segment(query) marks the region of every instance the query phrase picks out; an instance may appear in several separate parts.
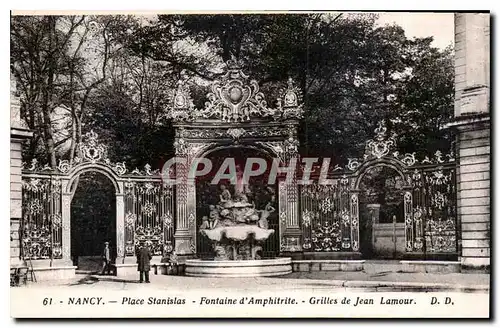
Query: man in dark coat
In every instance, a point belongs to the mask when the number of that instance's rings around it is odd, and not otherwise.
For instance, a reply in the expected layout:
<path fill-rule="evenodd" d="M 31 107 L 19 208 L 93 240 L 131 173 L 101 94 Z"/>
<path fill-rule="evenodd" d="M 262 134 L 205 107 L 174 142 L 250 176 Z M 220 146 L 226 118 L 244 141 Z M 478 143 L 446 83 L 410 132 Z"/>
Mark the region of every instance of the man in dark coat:
<path fill-rule="evenodd" d="M 138 270 L 140 273 L 140 283 L 141 283 L 145 280 L 146 283 L 150 283 L 149 279 L 150 263 L 151 258 L 152 260 L 152 255 L 150 250 L 149 249 L 145 244 L 141 244 L 137 252 L 137 258 Z"/>
<path fill-rule="evenodd" d="M 108 274 L 110 274 L 111 270 L 111 254 L 109 246 L 109 242 L 105 242 L 105 246 L 102 255 L 103 265 L 101 275 Z"/>

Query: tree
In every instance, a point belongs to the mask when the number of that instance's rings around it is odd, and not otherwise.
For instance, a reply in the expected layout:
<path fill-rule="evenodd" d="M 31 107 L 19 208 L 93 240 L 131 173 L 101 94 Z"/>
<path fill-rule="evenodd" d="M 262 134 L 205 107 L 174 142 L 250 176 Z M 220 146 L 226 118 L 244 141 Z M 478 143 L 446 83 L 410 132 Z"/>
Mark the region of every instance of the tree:
<path fill-rule="evenodd" d="M 11 67 L 19 85 L 18 89 L 21 94 L 21 116 L 27 123 L 29 128 L 35 131 L 35 136 L 28 149 L 28 159 L 40 153 L 37 146 L 42 143 L 49 162 L 52 167 L 56 167 L 56 158 L 53 125 L 51 114 L 58 103 L 58 94 L 57 90 L 64 82 L 60 79 L 67 67 L 64 58 L 70 46 L 70 39 L 83 21 L 82 17 L 68 16 L 14 16 L 11 21 Z M 64 23 L 68 27 L 64 30 L 58 27 Z"/>
<path fill-rule="evenodd" d="M 29 68 L 32 62 L 37 63 L 37 52 L 46 60 L 48 39 L 61 43 L 59 54 L 53 58 L 56 86 L 50 91 L 52 106 L 29 106 L 48 87 L 39 88 L 24 94 L 25 107 L 39 109 L 24 112 L 35 116 L 32 126 L 40 130 L 36 134 L 50 149 L 50 135 L 43 114 L 56 106 L 67 108 L 72 117 L 65 129 L 73 131 L 69 139 L 73 142 L 69 156 L 73 156 L 75 146 L 80 140 L 82 127 L 99 129 L 113 141 L 117 140 L 115 152 L 140 165 L 162 154 L 172 154 L 173 131 L 165 115 L 176 83 L 181 78 L 190 80 L 195 104 L 203 107 L 208 83 L 222 73 L 223 62 L 234 57 L 244 62 L 246 72 L 259 81 L 269 104 L 273 104 L 288 77 L 292 77 L 304 92 L 305 116 L 300 126 L 301 155 L 334 157 L 334 162 L 343 163 L 350 157 L 361 156 L 366 140 L 371 137 L 378 121 L 385 118 L 391 131 L 400 135 L 400 152 L 416 152 L 421 155 L 451 147 L 450 135 L 438 129 L 453 113 L 453 73 L 451 49 L 441 50 L 431 47 L 431 38 L 409 40 L 400 26 L 377 26 L 375 14 L 315 13 L 311 14 L 233 15 L 161 15 L 147 22 L 128 16 L 85 17 L 81 22 L 78 17 L 57 17 L 55 29 L 28 28 L 22 19 L 15 23 L 13 61 Z M 48 85 L 49 70 L 37 71 L 36 79 L 21 70 L 19 74 L 28 91 L 30 83 Z M 51 26 L 46 18 L 32 18 L 31 25 Z M 22 37 L 33 38 L 27 43 L 37 45 L 35 49 L 26 46 Z M 71 39 L 63 47 L 63 34 Z M 96 51 L 92 56 L 88 54 L 90 48 Z M 158 144 L 151 136 L 164 141 Z"/>

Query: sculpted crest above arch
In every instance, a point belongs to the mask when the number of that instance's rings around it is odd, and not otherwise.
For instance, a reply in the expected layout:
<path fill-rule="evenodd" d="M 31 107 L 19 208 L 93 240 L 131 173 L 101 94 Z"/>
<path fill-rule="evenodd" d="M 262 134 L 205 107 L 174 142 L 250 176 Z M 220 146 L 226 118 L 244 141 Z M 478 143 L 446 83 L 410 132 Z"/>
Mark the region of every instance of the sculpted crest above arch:
<path fill-rule="evenodd" d="M 289 79 L 287 88 L 281 92 L 280 96 L 277 100 L 277 106 L 273 108 L 268 105 L 265 99 L 265 95 L 261 92 L 258 83 L 243 72 L 239 63 L 235 60 L 229 60 L 226 65 L 227 69 L 226 73 L 212 83 L 211 90 L 207 95 L 207 101 L 204 108 L 199 109 L 195 108 L 190 94 L 189 88 L 183 81 L 179 81 L 167 115 L 175 122 L 191 122 L 211 120 L 218 120 L 222 122 L 246 122 L 262 120 L 280 121 L 290 119 L 301 119 L 303 115 L 303 110 L 301 102 L 302 97 L 299 89 L 294 84 L 293 79 Z"/>
<path fill-rule="evenodd" d="M 239 145 L 247 147 L 263 148 L 282 159 L 288 158 L 289 152 L 296 152 L 298 147 L 297 126 L 303 115 L 302 95 L 299 88 L 295 86 L 293 80 L 289 79 L 286 88 L 282 89 L 274 107 L 268 105 L 265 95 L 260 91 L 259 84 L 244 73 L 239 63 L 235 60 L 231 60 L 226 63 L 226 72 L 212 83 L 203 108 L 195 108 L 190 93 L 189 88 L 183 81 L 179 81 L 171 103 L 167 111 L 167 116 L 171 118 L 176 129 L 176 139 L 174 145 L 177 156 L 184 156 L 190 159 L 199 156 L 209 149 L 226 145 Z"/>

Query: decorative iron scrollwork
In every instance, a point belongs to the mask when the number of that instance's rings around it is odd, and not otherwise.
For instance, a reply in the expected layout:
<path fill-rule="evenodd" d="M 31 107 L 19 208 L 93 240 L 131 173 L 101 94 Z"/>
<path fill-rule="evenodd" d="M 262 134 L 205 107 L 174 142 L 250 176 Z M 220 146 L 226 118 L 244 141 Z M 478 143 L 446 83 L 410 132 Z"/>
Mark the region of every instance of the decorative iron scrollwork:
<path fill-rule="evenodd" d="M 256 119 L 269 118 L 273 120 L 280 119 L 284 119 L 301 118 L 303 113 L 300 90 L 293 85 L 293 80 L 289 80 L 287 88 L 279 99 L 277 108 L 272 108 L 268 106 L 264 95 L 260 90 L 258 83 L 254 80 L 250 80 L 248 75 L 243 72 L 239 63 L 233 59 L 226 62 L 227 72 L 211 84 L 211 91 L 207 95 L 207 101 L 203 109 L 195 109 L 192 102 L 188 88 L 181 80 L 173 97 L 167 116 L 175 121 L 195 121 L 201 119 L 218 119 L 225 122 L 244 122 Z"/>
<path fill-rule="evenodd" d="M 339 222 L 330 222 L 326 221 L 321 224 L 316 225 L 316 226 L 312 231 L 312 248 L 316 251 L 338 251 L 342 249 L 342 236 L 340 227 Z"/>
<path fill-rule="evenodd" d="M 353 245 L 352 240 L 353 233 L 352 229 L 357 230 L 357 219 L 353 218 L 350 211 L 349 178 L 345 176 L 339 180 L 334 180 L 332 185 L 322 185 L 317 183 L 301 186 L 300 195 L 300 203 L 302 207 L 302 230 L 304 241 L 303 248 L 319 252 L 324 251 L 334 251 L 351 250 Z"/>
<path fill-rule="evenodd" d="M 246 134 L 246 130 L 242 128 L 231 128 L 227 130 L 227 134 L 232 137 L 232 139 L 236 142 L 238 142 L 240 138 L 241 137 Z"/>
<path fill-rule="evenodd" d="M 160 226 L 151 226 L 149 225 L 145 227 L 143 226 L 137 226 L 135 233 L 135 245 L 143 244 L 147 245 L 150 249 L 153 255 L 162 255 L 164 242 L 163 237 L 163 231 Z"/>
<path fill-rule="evenodd" d="M 50 175 L 46 177 L 28 178 L 22 180 L 23 196 L 22 194 L 23 211 L 21 223 L 21 243 L 22 257 L 25 259 L 47 259 L 51 258 L 56 259 L 62 257 L 62 227 L 61 181 L 58 177 L 52 178 Z"/>

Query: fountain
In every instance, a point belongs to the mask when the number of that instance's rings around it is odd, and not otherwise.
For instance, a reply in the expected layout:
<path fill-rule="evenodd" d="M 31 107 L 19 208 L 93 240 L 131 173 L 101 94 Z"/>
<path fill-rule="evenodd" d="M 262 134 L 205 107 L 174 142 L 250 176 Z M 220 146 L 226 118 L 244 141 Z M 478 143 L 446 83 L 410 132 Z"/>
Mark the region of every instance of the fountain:
<path fill-rule="evenodd" d="M 243 183 L 240 170 L 238 169 L 234 197 L 225 184 L 220 185 L 219 203 L 215 204 L 209 204 L 210 214 L 202 218 L 202 223 L 199 229 L 199 233 L 210 241 L 214 255 L 214 260 L 186 260 L 186 275 L 190 276 L 235 277 L 262 276 L 273 276 L 286 274 L 292 271 L 290 258 L 262 259 L 258 252 L 262 250 L 262 245 L 271 235 L 275 233 L 274 229 L 269 229 L 268 219 L 271 213 L 276 210 L 274 203 L 275 197 L 261 209 L 257 209 L 254 202 L 249 202 L 250 190 L 248 184 Z"/>
<path fill-rule="evenodd" d="M 188 176 L 188 169 L 197 158 L 206 158 L 215 152 L 226 149 L 258 150 L 264 156 L 287 166 L 290 160 L 298 157 L 298 124 L 303 115 L 302 94 L 291 77 L 286 83 L 276 84 L 278 97 L 272 101 L 261 90 L 258 83 L 242 71 L 241 62 L 234 58 L 227 62 L 225 72 L 212 82 L 203 107 L 195 107 L 187 82 L 180 80 L 168 110 L 168 117 L 172 119 L 176 132 L 174 145 L 176 156 L 184 160 L 176 164 L 176 179 L 182 182 L 176 188 L 176 222 L 180 222 L 176 229 L 175 249 L 178 254 L 188 257 L 197 256 L 201 258 L 185 260 L 185 274 L 192 276 L 265 276 L 286 274 L 292 271 L 291 258 L 275 257 L 269 253 L 295 253 L 302 250 L 298 213 L 298 186 L 295 179 L 285 187 L 283 177 L 278 177 L 278 184 L 283 184 L 274 201 L 255 201 L 249 187 L 257 188 L 258 192 L 263 191 L 252 182 L 245 184 L 240 180 L 231 183 L 235 188 L 218 190 L 220 198 L 207 200 L 202 203 L 197 190 L 201 184 L 196 181 L 196 187 L 189 185 L 193 182 Z M 213 259 L 205 259 L 207 242 L 211 248 Z M 271 212 L 270 223 L 267 227 L 267 217 Z"/>

